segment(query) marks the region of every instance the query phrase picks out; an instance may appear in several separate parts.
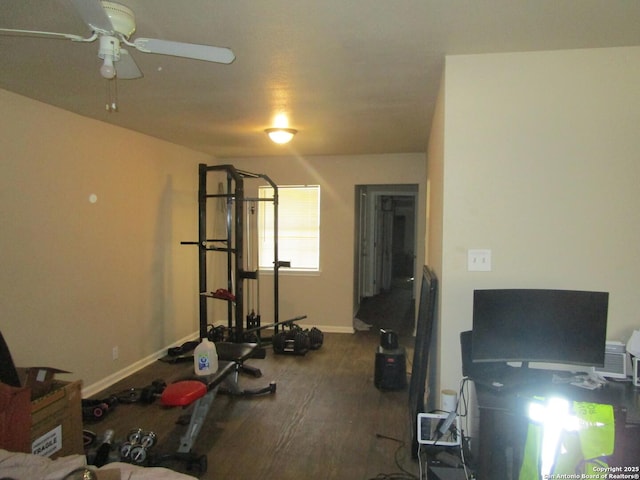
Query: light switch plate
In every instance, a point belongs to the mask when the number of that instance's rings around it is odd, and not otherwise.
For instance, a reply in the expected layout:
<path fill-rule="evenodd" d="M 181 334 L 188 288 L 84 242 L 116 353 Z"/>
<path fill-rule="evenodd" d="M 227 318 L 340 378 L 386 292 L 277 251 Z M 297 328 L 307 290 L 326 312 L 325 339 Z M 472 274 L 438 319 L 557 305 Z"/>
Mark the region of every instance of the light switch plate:
<path fill-rule="evenodd" d="M 491 249 L 468 249 L 468 271 L 473 271 L 486 272 L 491 271 Z"/>

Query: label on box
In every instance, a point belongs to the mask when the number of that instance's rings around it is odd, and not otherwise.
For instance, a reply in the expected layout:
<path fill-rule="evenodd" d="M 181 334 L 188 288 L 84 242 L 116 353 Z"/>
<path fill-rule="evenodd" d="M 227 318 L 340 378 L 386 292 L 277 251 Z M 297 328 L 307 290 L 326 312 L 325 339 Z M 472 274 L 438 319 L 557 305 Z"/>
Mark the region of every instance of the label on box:
<path fill-rule="evenodd" d="M 36 376 L 36 381 L 39 382 L 44 382 L 46 378 L 47 374 L 47 370 L 43 369 L 39 369 Z"/>
<path fill-rule="evenodd" d="M 38 455 L 48 457 L 62 449 L 62 425 L 58 425 L 53 429 L 36 439 L 32 443 L 32 453 Z"/>

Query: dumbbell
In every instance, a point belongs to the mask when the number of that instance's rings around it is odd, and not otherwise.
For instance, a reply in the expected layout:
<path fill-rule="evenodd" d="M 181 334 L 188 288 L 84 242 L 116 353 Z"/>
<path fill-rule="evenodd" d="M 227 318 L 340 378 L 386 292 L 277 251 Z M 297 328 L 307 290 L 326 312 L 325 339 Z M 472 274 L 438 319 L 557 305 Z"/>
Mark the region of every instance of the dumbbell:
<path fill-rule="evenodd" d="M 319 349 L 323 344 L 324 336 L 323 332 L 316 327 L 312 327 L 310 331 L 308 331 L 308 335 L 310 339 L 310 348 L 313 350 Z"/>
<path fill-rule="evenodd" d="M 148 386 L 143 388 L 140 395 L 140 401 L 144 403 L 150 404 L 154 402 L 162 393 L 166 387 L 166 383 L 160 379 L 156 379 Z"/>
<path fill-rule="evenodd" d="M 282 332 L 275 335 L 272 341 L 273 347 L 275 353 L 287 353 L 299 355 L 305 355 L 311 346 L 310 338 L 306 332 L 304 332 L 299 328 L 293 328 L 286 332 Z"/>
<path fill-rule="evenodd" d="M 120 455 L 122 460 L 131 463 L 141 465 L 145 463 L 148 457 L 148 450 L 155 445 L 157 441 L 157 435 L 153 432 L 147 432 L 139 428 L 130 431 L 127 437 L 127 441 L 122 444 L 120 448 Z"/>

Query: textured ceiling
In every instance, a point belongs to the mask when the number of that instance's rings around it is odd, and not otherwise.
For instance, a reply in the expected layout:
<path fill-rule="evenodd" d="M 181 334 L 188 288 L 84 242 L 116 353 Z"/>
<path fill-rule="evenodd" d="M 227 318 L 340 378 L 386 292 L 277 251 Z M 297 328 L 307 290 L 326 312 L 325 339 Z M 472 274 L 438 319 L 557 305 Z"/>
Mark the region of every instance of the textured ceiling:
<path fill-rule="evenodd" d="M 98 43 L 78 43 L 60 39 L 0 36 L 0 87 L 85 116 L 161 138 L 220 158 L 244 156 L 360 154 L 426 152 L 430 122 L 446 55 L 640 45 L 640 2 L 636 0 L 267 0 L 121 0 L 136 13 L 138 36 L 230 47 L 237 57 L 234 63 L 227 65 L 129 51 L 145 75 L 142 79 L 117 81 L 118 113 L 106 112 L 107 82 L 99 76 Z M 86 36 L 89 31 L 68 0 L 0 0 L 0 27 L 71 33 Z M 300 131 L 291 144 L 285 147 L 272 145 L 263 132 L 279 112 L 288 114 L 290 126 Z"/>

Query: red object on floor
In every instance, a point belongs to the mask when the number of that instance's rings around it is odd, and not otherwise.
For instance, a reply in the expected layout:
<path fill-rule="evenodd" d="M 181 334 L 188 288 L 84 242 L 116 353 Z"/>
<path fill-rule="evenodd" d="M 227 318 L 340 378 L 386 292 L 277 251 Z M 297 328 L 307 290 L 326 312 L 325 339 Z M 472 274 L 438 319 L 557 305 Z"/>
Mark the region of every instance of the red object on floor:
<path fill-rule="evenodd" d="M 166 406 L 184 406 L 189 405 L 207 393 L 207 388 L 205 384 L 197 380 L 185 380 L 169 384 L 162 393 L 161 398 L 161 403 Z"/>

